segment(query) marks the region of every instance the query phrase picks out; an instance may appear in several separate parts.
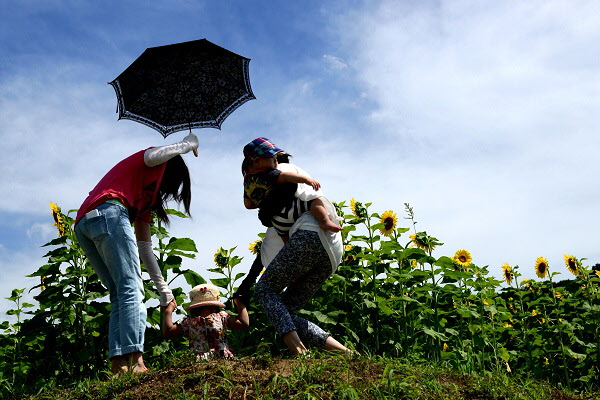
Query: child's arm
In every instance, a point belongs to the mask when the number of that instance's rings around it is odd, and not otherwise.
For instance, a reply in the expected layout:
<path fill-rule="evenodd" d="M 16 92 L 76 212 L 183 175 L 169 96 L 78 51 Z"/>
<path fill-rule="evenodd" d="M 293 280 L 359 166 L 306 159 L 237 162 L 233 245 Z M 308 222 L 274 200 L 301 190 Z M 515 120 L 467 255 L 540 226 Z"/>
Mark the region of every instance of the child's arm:
<path fill-rule="evenodd" d="M 256 209 L 257 207 L 252 200 L 246 197 L 244 197 L 244 206 L 248 209 Z"/>
<path fill-rule="evenodd" d="M 277 184 L 289 182 L 294 183 L 301 183 L 310 185 L 314 190 L 319 190 L 320 186 L 321 186 L 319 182 L 307 176 L 291 172 L 281 172 L 277 178 L 276 182 Z"/>
<path fill-rule="evenodd" d="M 173 324 L 172 319 L 172 314 L 174 310 L 176 310 L 177 306 L 175 301 L 171 301 L 165 308 L 163 311 L 163 320 L 162 326 L 163 336 L 167 338 L 171 338 L 180 336 L 184 334 L 183 329 L 180 324 Z"/>
<path fill-rule="evenodd" d="M 249 327 L 249 316 L 246 307 L 239 297 L 235 297 L 233 301 L 237 308 L 238 314 L 237 318 L 235 317 L 230 317 L 228 324 L 228 327 L 233 330 L 240 330 L 245 329 Z"/>

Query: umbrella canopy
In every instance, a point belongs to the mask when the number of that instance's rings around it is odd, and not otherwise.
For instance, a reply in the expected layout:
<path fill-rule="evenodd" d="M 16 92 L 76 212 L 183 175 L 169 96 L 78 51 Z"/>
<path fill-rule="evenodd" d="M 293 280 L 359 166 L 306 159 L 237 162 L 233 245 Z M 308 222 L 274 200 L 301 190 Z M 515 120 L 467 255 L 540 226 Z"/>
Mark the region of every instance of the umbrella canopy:
<path fill-rule="evenodd" d="M 220 129 L 222 123 L 234 110 L 247 101 L 255 99 L 250 86 L 248 66 L 250 60 L 216 45 L 204 39 L 146 49 L 132 64 L 113 81 L 108 83 L 114 87 L 117 97 L 119 119 L 128 119 L 140 122 L 157 130 L 165 137 L 174 132 L 194 128 L 212 127 Z"/>

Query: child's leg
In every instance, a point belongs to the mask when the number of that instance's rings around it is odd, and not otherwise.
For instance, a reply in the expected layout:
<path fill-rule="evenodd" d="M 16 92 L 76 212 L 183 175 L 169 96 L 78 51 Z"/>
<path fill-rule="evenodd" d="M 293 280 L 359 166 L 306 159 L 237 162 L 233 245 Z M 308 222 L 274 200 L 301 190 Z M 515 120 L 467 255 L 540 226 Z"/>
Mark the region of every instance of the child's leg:
<path fill-rule="evenodd" d="M 326 209 L 323 202 L 320 198 L 318 198 L 311 201 L 310 206 L 310 211 L 313 216 L 318 220 L 321 229 L 334 232 L 338 232 L 343 229 L 335 223 L 330 219 Z"/>

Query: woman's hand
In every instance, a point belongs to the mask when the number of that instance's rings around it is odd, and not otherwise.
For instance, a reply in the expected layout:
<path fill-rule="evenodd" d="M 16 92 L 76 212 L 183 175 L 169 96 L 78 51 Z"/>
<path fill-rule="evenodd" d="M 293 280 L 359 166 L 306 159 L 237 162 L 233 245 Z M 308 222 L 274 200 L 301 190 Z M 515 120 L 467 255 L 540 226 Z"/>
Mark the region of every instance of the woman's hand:
<path fill-rule="evenodd" d="M 163 311 L 172 313 L 173 312 L 177 309 L 177 304 L 175 299 L 173 299 L 167 306 L 162 309 L 165 310 Z"/>

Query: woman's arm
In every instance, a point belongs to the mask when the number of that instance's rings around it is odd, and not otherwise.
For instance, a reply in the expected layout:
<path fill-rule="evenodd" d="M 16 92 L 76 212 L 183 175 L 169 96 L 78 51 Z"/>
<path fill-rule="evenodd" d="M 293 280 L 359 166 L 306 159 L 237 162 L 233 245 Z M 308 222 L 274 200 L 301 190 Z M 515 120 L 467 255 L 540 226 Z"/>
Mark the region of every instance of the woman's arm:
<path fill-rule="evenodd" d="M 135 233 L 137 241 L 142 241 L 151 242 L 151 230 L 150 223 L 147 222 L 143 220 L 136 220 L 135 222 L 134 220 L 134 225 Z"/>
<path fill-rule="evenodd" d="M 143 262 L 150 277 L 154 283 L 159 293 L 161 306 L 166 306 L 174 300 L 172 292 L 165 281 L 155 256 L 152 248 L 150 224 L 143 220 L 138 219 L 134 223 L 135 232 L 140 259 Z"/>
<path fill-rule="evenodd" d="M 276 181 L 277 184 L 289 182 L 294 183 L 298 183 L 307 184 L 311 186 L 315 190 L 319 190 L 320 186 L 319 182 L 307 176 L 306 176 L 292 172 L 281 172 L 277 178 Z"/>
<path fill-rule="evenodd" d="M 147 166 L 152 167 L 165 163 L 170 159 L 178 155 L 187 153 L 192 150 L 197 157 L 198 139 L 193 133 L 190 133 L 180 142 L 168 145 L 150 148 L 144 152 L 144 161 Z"/>
<path fill-rule="evenodd" d="M 249 316 L 246 307 L 239 297 L 232 299 L 237 308 L 238 314 L 237 318 L 235 317 L 230 317 L 228 324 L 228 327 L 233 330 L 240 330 L 245 329 L 249 327 Z"/>

